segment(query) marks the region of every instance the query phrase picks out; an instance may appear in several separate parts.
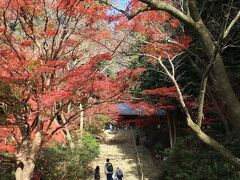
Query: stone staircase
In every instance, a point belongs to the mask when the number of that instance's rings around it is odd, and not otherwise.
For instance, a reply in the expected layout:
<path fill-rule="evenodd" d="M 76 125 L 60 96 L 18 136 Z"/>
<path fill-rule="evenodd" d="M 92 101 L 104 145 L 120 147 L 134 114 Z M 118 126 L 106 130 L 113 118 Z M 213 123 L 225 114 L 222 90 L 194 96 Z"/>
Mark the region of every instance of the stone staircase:
<path fill-rule="evenodd" d="M 98 158 L 91 164 L 94 169 L 97 165 L 100 166 L 101 178 L 102 180 L 106 179 L 104 172 L 104 166 L 107 158 L 109 158 L 111 163 L 113 164 L 113 168 L 120 167 L 124 174 L 124 180 L 141 180 L 141 171 L 139 174 L 139 167 L 140 167 L 137 163 L 137 159 L 135 147 L 131 130 L 126 130 L 122 129 L 112 134 L 105 132 L 106 136 L 106 143 L 100 145 L 100 154 Z M 144 146 L 137 146 L 137 150 L 138 150 L 142 168 L 143 174 L 143 180 L 157 180 L 158 172 L 152 161 L 150 153 Z M 91 180 L 94 178 L 90 178 L 87 180 Z"/>
<path fill-rule="evenodd" d="M 160 169 L 156 168 L 156 167 L 153 162 L 151 155 L 147 148 L 146 148 L 141 145 L 139 146 L 137 146 L 137 148 L 139 156 L 141 163 L 142 170 L 143 174 L 143 179 L 146 180 L 159 180 L 159 175 L 161 171 Z"/>

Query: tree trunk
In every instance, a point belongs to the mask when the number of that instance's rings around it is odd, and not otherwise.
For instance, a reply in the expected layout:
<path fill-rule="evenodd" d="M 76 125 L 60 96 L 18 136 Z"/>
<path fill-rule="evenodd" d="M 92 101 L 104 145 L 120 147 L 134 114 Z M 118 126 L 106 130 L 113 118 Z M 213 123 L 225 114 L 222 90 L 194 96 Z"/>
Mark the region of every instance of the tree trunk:
<path fill-rule="evenodd" d="M 169 115 L 167 115 L 167 122 L 168 126 L 169 136 L 170 147 L 172 150 L 173 146 L 173 137 L 172 128 L 170 120 Z"/>
<path fill-rule="evenodd" d="M 18 166 L 15 173 L 16 180 L 30 180 L 32 178 L 35 165 L 34 161 L 29 159 L 27 160 L 17 160 L 18 162 Z"/>
<path fill-rule="evenodd" d="M 71 149 L 73 149 L 75 147 L 75 143 L 74 145 L 73 140 L 69 130 L 66 126 L 65 128 L 65 132 L 63 131 L 62 131 L 68 142 Z M 65 122 L 66 124 L 66 120 L 63 111 L 61 114 L 61 118 L 64 124 Z M 57 120 L 56 122 L 58 123 Z"/>
<path fill-rule="evenodd" d="M 28 139 L 24 140 L 23 141 L 19 151 L 16 156 L 17 164 L 16 170 L 15 174 L 16 180 L 30 180 L 33 174 L 33 171 L 35 166 L 34 159 L 29 158 L 30 154 L 30 140 Z"/>
<path fill-rule="evenodd" d="M 172 120 L 173 126 L 173 145 L 175 145 L 176 141 L 176 129 L 175 116 L 175 112 Z"/>
<path fill-rule="evenodd" d="M 178 96 L 180 102 L 184 112 L 186 116 L 187 124 L 198 138 L 207 145 L 214 149 L 217 152 L 225 159 L 229 162 L 236 166 L 238 168 L 240 168 L 240 159 L 233 154 L 227 149 L 222 145 L 206 134 L 205 134 L 197 124 L 195 124 L 191 117 L 189 112 L 183 99 L 183 97 L 179 87 L 175 79 L 172 79 L 175 86 L 177 90 Z"/>
<path fill-rule="evenodd" d="M 230 137 L 230 130 L 228 121 L 223 113 L 223 112 L 220 106 L 212 92 L 210 88 L 209 88 L 207 92 L 207 94 L 208 96 L 215 105 L 217 109 L 216 108 L 218 115 L 219 113 L 220 117 L 224 124 L 225 130 L 226 135 L 229 137 Z"/>
<path fill-rule="evenodd" d="M 240 104 L 235 94 L 228 78 L 228 76 L 225 69 L 221 55 L 220 55 L 218 51 L 216 55 L 216 60 L 213 66 L 213 71 L 215 75 L 216 80 L 217 92 L 218 96 L 222 99 L 223 103 L 226 107 L 228 117 L 230 125 L 235 132 L 240 132 Z M 208 30 L 207 30 L 202 21 L 200 21 L 196 23 L 196 30 L 200 37 L 202 42 L 205 47 L 206 53 L 209 59 L 210 59 L 214 58 L 215 54 L 215 45 Z"/>
<path fill-rule="evenodd" d="M 230 126 L 231 125 L 232 129 L 239 133 L 240 131 L 240 103 L 235 94 L 228 78 L 225 67 L 224 68 L 223 60 L 219 52 L 215 53 L 215 42 L 212 38 L 210 31 L 206 27 L 203 22 L 200 15 L 196 0 L 191 0 L 187 1 L 188 3 L 187 7 L 189 10 L 189 14 L 185 14 L 176 8 L 169 4 L 162 1 L 154 0 L 139 0 L 146 4 L 153 10 L 161 10 L 169 13 L 178 19 L 182 21 L 190 26 L 195 29 L 204 47 L 204 49 L 210 61 L 216 56 L 215 64 L 213 66 L 213 70 L 216 77 L 216 84 L 218 88 L 218 93 L 217 91 L 219 97 L 223 102 L 226 107 L 229 121 Z M 142 11 L 140 11 L 128 18 L 132 18 Z"/>
<path fill-rule="evenodd" d="M 190 116 L 187 116 L 187 121 L 188 125 L 193 131 L 196 136 L 203 142 L 212 148 L 217 152 L 226 160 L 234 165 L 238 168 L 240 168 L 240 159 L 232 154 L 231 152 L 222 145 L 220 144 L 216 141 L 207 135 L 203 132 L 201 130 L 199 126 L 193 122 Z"/>
<path fill-rule="evenodd" d="M 29 137 L 24 138 L 18 152 L 16 155 L 17 165 L 15 174 L 16 180 L 29 180 L 32 178 L 35 166 L 35 163 L 36 157 L 39 152 L 42 140 L 42 135 L 40 131 L 37 131 L 34 138 L 31 142 L 31 138 Z"/>
<path fill-rule="evenodd" d="M 194 28 L 202 42 L 205 51 L 210 61 L 216 57 L 215 62 L 213 66 L 213 71 L 216 77 L 219 97 L 222 99 L 227 109 L 229 116 L 229 122 L 234 130 L 240 132 L 240 103 L 236 97 L 227 75 L 226 70 L 223 63 L 223 60 L 219 52 L 217 52 L 214 40 L 213 40 L 209 31 L 204 24 L 199 13 L 196 0 L 188 0 L 189 12 L 191 14 L 185 14 L 169 4 L 162 1 L 156 0 L 138 0 L 148 5 L 148 8 L 143 9 L 138 11 L 134 14 L 127 18 L 131 18 L 135 16 L 139 13 L 149 9 L 156 10 L 162 10 L 169 13 Z M 236 167 L 240 168 L 240 159 L 232 154 L 232 153 L 223 146 L 200 130 L 200 127 L 193 121 L 183 99 L 181 92 L 177 83 L 175 79 L 163 64 L 160 59 L 159 62 L 163 69 L 166 73 L 172 80 L 174 84 L 177 89 L 179 100 L 186 115 L 188 125 L 198 137 L 202 141 L 206 144 L 211 147 L 223 157 L 228 161 L 235 165 Z"/>
<path fill-rule="evenodd" d="M 82 104 L 79 105 L 80 115 L 80 140 L 82 144 L 83 135 L 83 131 L 84 121 L 84 117 Z"/>

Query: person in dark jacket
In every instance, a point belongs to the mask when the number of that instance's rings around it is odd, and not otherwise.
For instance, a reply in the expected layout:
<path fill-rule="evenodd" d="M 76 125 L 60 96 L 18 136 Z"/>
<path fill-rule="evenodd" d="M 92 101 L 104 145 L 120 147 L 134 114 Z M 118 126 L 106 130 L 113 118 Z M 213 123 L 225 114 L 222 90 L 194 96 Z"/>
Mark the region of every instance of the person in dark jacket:
<path fill-rule="evenodd" d="M 94 180 L 100 180 L 100 167 L 98 166 L 96 166 L 94 176 Z"/>
<path fill-rule="evenodd" d="M 109 159 L 107 157 L 106 162 L 104 169 L 107 179 L 108 180 L 113 180 L 112 176 L 113 174 L 113 166 Z"/>
<path fill-rule="evenodd" d="M 135 142 L 137 146 L 140 145 L 140 138 L 139 134 L 136 134 L 135 139 L 136 142 Z"/>

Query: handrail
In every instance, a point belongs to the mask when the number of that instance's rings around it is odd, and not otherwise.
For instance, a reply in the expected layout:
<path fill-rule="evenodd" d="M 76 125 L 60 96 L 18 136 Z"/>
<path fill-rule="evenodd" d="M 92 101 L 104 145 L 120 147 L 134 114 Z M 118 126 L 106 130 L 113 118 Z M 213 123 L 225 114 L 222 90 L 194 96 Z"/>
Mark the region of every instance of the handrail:
<path fill-rule="evenodd" d="M 136 144 L 135 137 L 133 133 L 132 127 L 130 125 L 131 134 L 132 132 L 133 142 L 135 151 L 137 158 L 136 156 L 137 160 L 137 164 L 139 176 L 140 174 L 141 176 L 140 180 L 143 180 L 144 178 L 144 174 L 143 173 L 141 161 L 139 155 Z"/>

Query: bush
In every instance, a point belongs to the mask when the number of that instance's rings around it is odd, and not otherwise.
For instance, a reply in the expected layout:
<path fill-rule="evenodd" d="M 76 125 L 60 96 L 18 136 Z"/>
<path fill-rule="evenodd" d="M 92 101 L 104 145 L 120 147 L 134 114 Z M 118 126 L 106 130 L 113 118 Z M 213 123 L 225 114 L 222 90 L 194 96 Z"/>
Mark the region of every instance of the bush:
<path fill-rule="evenodd" d="M 101 126 L 103 125 L 97 125 L 94 123 L 92 123 L 86 122 L 84 126 L 84 131 L 85 131 L 91 134 L 97 135 L 102 133 L 102 131 L 100 127 Z"/>
<path fill-rule="evenodd" d="M 173 149 L 167 153 L 168 158 L 162 163 L 164 171 L 162 175 L 162 179 L 175 180 L 179 179 L 190 180 L 199 180 L 203 179 L 210 180 L 235 180 L 240 179 L 240 172 L 230 164 L 224 160 L 214 152 L 203 144 L 193 136 L 185 136 L 177 139 L 177 143 Z M 228 144 L 231 149 L 233 149 L 239 145 L 238 140 L 234 143 Z"/>
<path fill-rule="evenodd" d="M 98 156 L 99 152 L 99 143 L 94 136 L 90 135 L 84 135 L 83 142 L 82 146 L 76 139 L 75 144 L 75 148 L 71 149 L 58 144 L 50 147 L 42 151 L 39 159 L 36 166 L 36 173 L 40 175 L 44 179 L 50 179 L 48 180 L 55 179 L 82 179 L 88 176 L 91 171 L 88 165 L 94 159 Z"/>
<path fill-rule="evenodd" d="M 112 120 L 109 116 L 101 114 L 97 114 L 99 115 L 96 115 L 96 119 L 102 123 L 105 124 L 111 122 Z"/>
<path fill-rule="evenodd" d="M 5 152 L 1 152 L 3 153 L 0 153 L 0 156 L 9 158 L 9 159 L 4 160 L 6 159 L 4 158 L 0 158 L 0 179 L 3 180 L 11 180 L 15 179 L 15 165 L 14 161 L 10 160 L 15 158 L 14 157 L 12 154 L 10 154 Z"/>
<path fill-rule="evenodd" d="M 1 169 L 0 174 L 1 179 L 0 177 L 0 179 L 3 180 L 14 180 L 15 178 L 15 173 L 14 168 L 15 167 L 9 166 L 0 165 L 0 171 Z"/>

